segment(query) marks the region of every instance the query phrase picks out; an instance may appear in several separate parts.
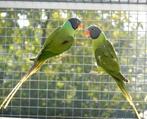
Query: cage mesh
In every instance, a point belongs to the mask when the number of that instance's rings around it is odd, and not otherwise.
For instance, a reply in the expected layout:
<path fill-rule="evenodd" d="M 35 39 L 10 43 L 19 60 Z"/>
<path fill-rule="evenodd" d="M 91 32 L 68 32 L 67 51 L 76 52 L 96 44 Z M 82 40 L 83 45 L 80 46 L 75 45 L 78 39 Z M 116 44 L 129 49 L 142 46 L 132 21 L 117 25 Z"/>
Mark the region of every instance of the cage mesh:
<path fill-rule="evenodd" d="M 113 4 L 111 3 L 118 4 L 147 4 L 147 0 L 31 0 L 34 2 L 66 2 L 71 3 L 69 2 L 76 3 L 108 3 Z M 20 1 L 24 2 L 25 1 L 30 1 L 28 0 L 12 0 L 15 1 Z M 3 0 L 0 0 L 1 1 Z"/>
<path fill-rule="evenodd" d="M 147 12 L 143 11 L 126 11 L 114 10 L 107 11 L 102 9 L 98 10 L 66 10 L 57 9 L 59 10 L 49 9 L 21 9 L 1 8 L 0 11 L 0 83 L 0 102 L 9 93 L 20 79 L 31 66 L 33 63 L 28 59 L 35 56 L 39 51 L 44 41 L 54 29 L 63 24 L 65 20 L 71 17 L 79 17 L 87 27 L 92 24 L 95 24 L 102 28 L 108 38 L 113 44 L 118 54 L 123 74 L 131 81 L 125 85 L 133 98 L 133 100 L 140 114 L 145 118 L 147 107 L 145 104 L 146 92 L 147 91 L 146 84 L 147 84 L 146 80 L 147 76 L 146 63 L 147 59 L 146 55 L 147 47 L 146 39 L 147 21 Z M 74 45 L 69 50 L 58 56 L 49 59 L 42 67 L 40 71 L 34 75 L 22 86 L 13 99 L 6 110 L 0 111 L 0 117 L 7 117 L 43 118 L 60 119 L 99 119 L 110 118 L 114 119 L 124 118 L 128 119 L 136 118 L 135 114 L 128 102 L 126 101 L 117 87 L 113 79 L 104 72 L 101 68 L 96 66 L 95 59 L 93 54 L 91 41 L 83 36 L 82 31 L 76 33 Z"/>

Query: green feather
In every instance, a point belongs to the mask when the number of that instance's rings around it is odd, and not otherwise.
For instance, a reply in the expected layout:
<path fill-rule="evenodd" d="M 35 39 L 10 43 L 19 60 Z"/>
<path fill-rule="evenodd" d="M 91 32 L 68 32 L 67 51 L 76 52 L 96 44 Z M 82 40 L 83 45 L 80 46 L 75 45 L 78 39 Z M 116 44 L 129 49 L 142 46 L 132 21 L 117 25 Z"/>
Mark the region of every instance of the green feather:
<path fill-rule="evenodd" d="M 75 30 L 74 30 L 69 22 L 70 21 L 66 21 L 62 26 L 57 28 L 56 30 L 52 32 L 48 38 L 46 40 L 43 47 L 42 48 L 36 57 L 31 59 L 32 61 L 33 59 L 34 63 L 33 65 L 27 73 L 22 78 L 13 89 L 4 100 L 0 106 L 0 110 L 2 108 L 6 108 L 13 97 L 18 90 L 25 81 L 27 81 L 28 78 L 39 70 L 44 62 L 49 58 L 60 54 L 69 49 L 72 45 L 74 41 L 74 38 Z"/>
<path fill-rule="evenodd" d="M 120 67 L 117 55 L 115 50 L 110 41 L 108 41 L 104 33 L 102 31 L 101 33 L 97 39 L 93 39 L 92 41 L 93 47 L 94 52 L 97 64 L 101 67 L 110 75 L 114 78 L 118 86 L 122 92 L 123 95 L 133 108 L 138 118 L 139 119 L 141 119 L 133 102 L 132 103 L 132 99 L 131 95 L 130 95 L 125 87 L 125 85 L 123 81 L 127 81 L 125 82 L 129 81 L 121 74 Z"/>

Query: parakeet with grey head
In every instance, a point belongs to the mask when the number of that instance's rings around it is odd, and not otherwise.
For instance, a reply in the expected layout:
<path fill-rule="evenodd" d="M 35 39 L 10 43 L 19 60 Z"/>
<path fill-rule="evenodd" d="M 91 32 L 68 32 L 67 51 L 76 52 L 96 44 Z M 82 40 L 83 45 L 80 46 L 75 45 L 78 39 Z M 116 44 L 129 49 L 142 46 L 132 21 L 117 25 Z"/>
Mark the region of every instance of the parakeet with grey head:
<path fill-rule="evenodd" d="M 95 25 L 91 25 L 93 26 L 88 27 L 86 31 L 85 30 L 85 35 L 91 39 L 92 39 L 92 44 L 95 57 L 97 64 L 98 65 L 104 69 L 109 75 L 111 75 L 116 82 L 118 86 L 122 92 L 123 95 L 133 108 L 138 118 L 139 119 L 141 119 L 135 106 L 132 100 L 132 98 L 130 94 L 128 92 L 125 86 L 125 83 L 123 82 L 128 82 L 128 81 L 123 75 L 121 72 L 118 58 L 116 54 L 116 52 L 113 46 L 109 40 L 108 41 L 103 31 Z"/>
<path fill-rule="evenodd" d="M 34 63 L 27 73 L 26 73 L 13 89 L 4 100 L 0 106 L 0 109 L 3 108 L 5 109 L 8 105 L 11 100 L 17 91 L 26 80 L 32 75 L 38 71 L 43 64 L 48 58 L 53 57 L 62 53 L 70 48 L 74 42 L 74 37 L 76 30 L 80 27 L 82 27 L 81 21 L 79 19 L 75 18 L 71 18 L 67 20 L 63 25 L 59 27 L 54 31 L 50 34 L 50 35 L 46 40 L 42 48 L 36 57 L 31 59 L 32 61 L 33 59 Z"/>

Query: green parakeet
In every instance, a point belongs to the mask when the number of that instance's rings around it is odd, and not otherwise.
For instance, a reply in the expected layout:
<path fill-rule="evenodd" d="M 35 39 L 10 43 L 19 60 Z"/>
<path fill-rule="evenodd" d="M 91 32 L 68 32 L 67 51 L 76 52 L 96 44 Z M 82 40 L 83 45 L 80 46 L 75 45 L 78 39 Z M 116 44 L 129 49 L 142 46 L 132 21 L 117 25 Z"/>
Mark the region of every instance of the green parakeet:
<path fill-rule="evenodd" d="M 75 18 L 71 18 L 67 20 L 63 25 L 59 27 L 54 31 L 50 34 L 50 35 L 46 40 L 42 48 L 36 57 L 37 58 L 35 58 L 30 59 L 34 61 L 34 63 L 30 69 L 22 78 L 13 89 L 4 100 L 0 106 L 0 109 L 3 108 L 5 109 L 8 105 L 11 100 L 17 91 L 21 86 L 28 78 L 39 70 L 42 65 L 48 58 L 53 57 L 60 54 L 69 49 L 72 45 L 74 41 L 74 38 L 75 32 L 78 28 L 82 26 L 81 21 L 79 19 Z"/>
<path fill-rule="evenodd" d="M 139 119 L 141 119 L 135 106 L 132 100 L 132 98 L 130 94 L 128 92 L 125 86 L 125 83 L 123 82 L 128 82 L 128 81 L 122 74 L 120 70 L 120 67 L 117 55 L 116 56 L 116 52 L 113 46 L 109 40 L 108 41 L 103 31 L 95 25 L 91 25 L 93 26 L 88 27 L 86 31 L 85 30 L 85 35 L 91 39 L 92 39 L 92 44 L 94 52 L 95 57 L 97 64 L 98 65 L 104 69 L 107 73 L 113 77 L 116 82 L 118 86 L 122 92 L 123 95 L 133 108 L 138 118 Z"/>

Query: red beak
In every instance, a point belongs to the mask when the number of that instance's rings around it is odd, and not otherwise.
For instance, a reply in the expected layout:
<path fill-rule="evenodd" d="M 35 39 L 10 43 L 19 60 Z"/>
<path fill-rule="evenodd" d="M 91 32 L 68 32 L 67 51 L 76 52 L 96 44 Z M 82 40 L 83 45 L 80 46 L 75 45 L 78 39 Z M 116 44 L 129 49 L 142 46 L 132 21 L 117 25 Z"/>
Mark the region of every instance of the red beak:
<path fill-rule="evenodd" d="M 90 37 L 90 31 L 89 30 L 85 30 L 84 32 L 84 36 L 89 37 Z"/>
<path fill-rule="evenodd" d="M 81 23 L 80 25 L 79 23 L 78 30 L 82 30 L 84 27 L 85 26 Z"/>

